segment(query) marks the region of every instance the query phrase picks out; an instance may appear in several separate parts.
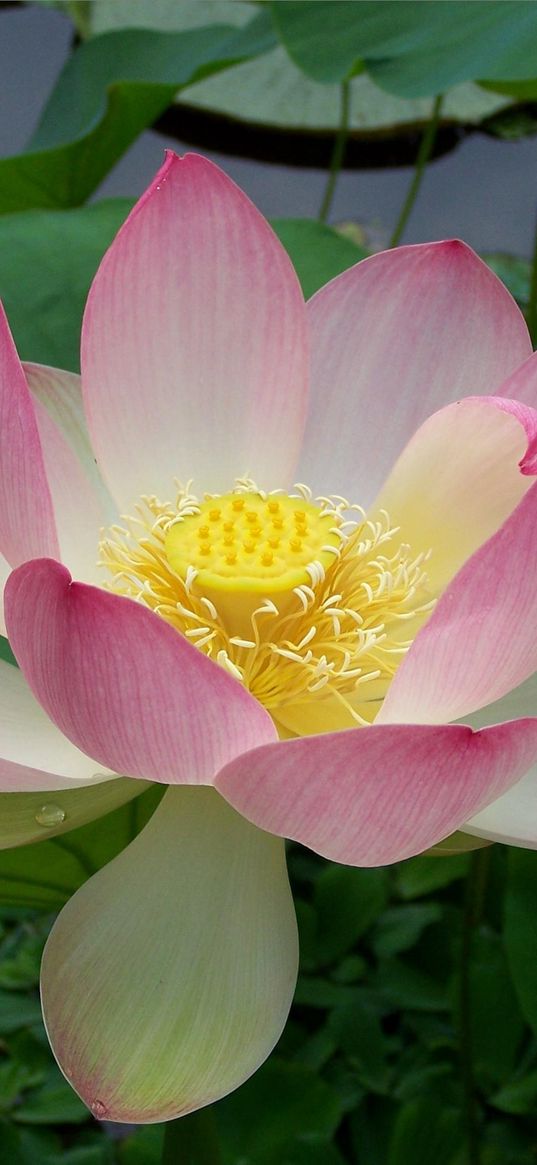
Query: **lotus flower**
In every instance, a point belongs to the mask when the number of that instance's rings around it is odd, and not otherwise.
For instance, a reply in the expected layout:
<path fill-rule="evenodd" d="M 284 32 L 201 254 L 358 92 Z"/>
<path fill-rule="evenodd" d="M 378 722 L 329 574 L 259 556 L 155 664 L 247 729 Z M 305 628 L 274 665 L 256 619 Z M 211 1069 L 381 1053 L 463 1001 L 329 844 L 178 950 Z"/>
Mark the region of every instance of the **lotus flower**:
<path fill-rule="evenodd" d="M 1 401 L 4 449 L 1 471 L 0 541 L 4 566 L 6 626 L 21 671 L 3 664 L 2 845 L 11 846 L 71 829 L 136 796 L 150 781 L 169 786 L 148 825 L 125 851 L 84 885 L 62 912 L 46 945 L 42 997 L 50 1038 L 63 1071 L 96 1115 L 119 1121 L 161 1121 L 206 1104 L 245 1080 L 269 1053 L 285 1023 L 296 977 L 297 941 L 282 838 L 293 838 L 336 861 L 359 865 L 385 864 L 417 854 L 460 829 L 471 835 L 532 845 L 537 841 L 535 673 L 537 666 L 537 367 L 522 314 L 503 286 L 468 247 L 457 241 L 406 247 L 372 256 L 330 282 L 305 306 L 290 260 L 256 209 L 223 173 L 201 157 L 171 155 L 105 255 L 90 292 L 82 335 L 82 390 L 74 374 L 20 363 L 5 320 L 1 332 Z"/>

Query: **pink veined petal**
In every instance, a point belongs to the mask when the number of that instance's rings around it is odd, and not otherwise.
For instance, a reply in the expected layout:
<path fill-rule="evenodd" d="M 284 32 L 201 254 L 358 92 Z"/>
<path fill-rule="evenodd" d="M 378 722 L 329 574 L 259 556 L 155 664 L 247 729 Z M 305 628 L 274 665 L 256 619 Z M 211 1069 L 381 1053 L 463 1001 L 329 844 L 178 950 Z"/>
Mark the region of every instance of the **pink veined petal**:
<path fill-rule="evenodd" d="M 83 326 L 82 370 L 86 412 L 96 454 L 104 477 L 122 511 L 129 510 L 142 494 L 154 493 L 167 500 L 174 492 L 174 479 L 193 479 L 198 492 L 229 489 L 237 476 L 250 475 L 265 489 L 285 485 L 292 475 L 300 449 L 306 404 L 306 317 L 302 294 L 290 260 L 264 219 L 240 190 L 211 162 L 193 154 L 181 159 L 170 152 L 153 183 L 132 212 L 102 262 L 90 292 Z"/>
<path fill-rule="evenodd" d="M 516 400 L 537 410 L 537 352 L 533 352 L 498 388 L 497 392 L 500 397 Z"/>
<path fill-rule="evenodd" d="M 402 541 L 409 543 L 415 553 L 431 550 L 431 555 L 425 567 L 432 594 L 437 595 L 474 551 L 496 532 L 532 484 L 532 474 L 537 473 L 537 411 L 518 402 L 497 397 L 470 397 L 442 409 L 424 422 L 410 441 L 393 468 L 374 505 L 372 518 L 382 509 L 387 511 L 393 524 L 399 528 Z"/>
<path fill-rule="evenodd" d="M 5 558 L 0 553 L 0 592 L 1 596 L 0 609 L 0 634 L 6 637 L 6 632 L 3 608 L 3 596 L 5 585 L 12 568 Z"/>
<path fill-rule="evenodd" d="M 438 243 L 406 246 L 372 256 L 342 274 L 317 293 L 308 304 L 312 341 L 312 387 L 311 406 L 298 475 L 318 492 L 343 494 L 367 507 L 372 503 L 396 458 L 419 425 L 434 411 L 469 394 L 493 393 L 532 350 L 523 315 L 503 285 L 470 248 L 456 240 Z"/>
<path fill-rule="evenodd" d="M 80 749 L 114 771 L 165 783 L 211 783 L 215 771 L 239 752 L 277 736 L 270 716 L 239 682 L 195 648 L 160 617 L 133 601 L 84 584 L 72 583 L 68 570 L 52 560 L 38 560 L 21 567 L 11 577 L 6 588 L 6 621 L 13 650 L 33 692 L 53 721 Z"/>
<path fill-rule="evenodd" d="M 265 830 L 293 838 L 331 859 L 353 865 L 373 866 L 401 860 L 425 850 L 458 828 L 470 815 L 502 793 L 523 775 L 537 758 L 537 719 L 526 719 L 476 732 L 459 725 L 437 726 L 400 725 L 360 728 L 335 734 L 308 737 L 260 747 L 231 761 L 216 779 L 216 787 L 239 812 Z"/>
<path fill-rule="evenodd" d="M 98 772 L 96 763 L 77 749 L 50 720 L 34 697 L 21 671 L 10 664 L 0 661 L 0 717 L 2 725 L 0 748 L 0 789 L 6 791 L 71 787 L 75 784 L 84 784 L 114 776 L 112 772 Z"/>
<path fill-rule="evenodd" d="M 505 793 L 467 821 L 462 828 L 465 836 L 477 837 L 527 848 L 537 848 L 537 765 L 534 765 L 521 779 Z M 518 717 L 533 716 L 537 714 L 537 674 L 534 674 L 521 685 L 494 703 L 465 718 L 471 726 L 479 728 Z"/>
<path fill-rule="evenodd" d="M 537 484 L 534 484 L 504 524 L 463 566 L 444 592 L 428 621 L 417 636 L 393 678 L 376 723 L 436 723 L 458 719 L 498 699 L 537 670 L 537 497 Z"/>
<path fill-rule="evenodd" d="M 13 566 L 39 555 L 59 556 L 59 550 L 52 503 L 33 404 L 3 308 L 0 303 L 0 431 L 2 435 L 2 448 L 0 460 L 0 550 L 4 558 Z"/>
<path fill-rule="evenodd" d="M 284 1027 L 294 990 L 298 958 L 296 924 L 286 871 L 283 842 L 258 830 L 236 814 L 212 788 L 170 788 L 146 827 L 124 851 L 87 882 L 61 912 L 47 943 L 42 967 L 42 996 L 46 1027 L 62 1070 L 97 1117 L 124 1122 L 158 1122 L 182 1115 L 216 1100 L 241 1084 L 267 1057 Z"/>
<path fill-rule="evenodd" d="M 102 573 L 97 566 L 97 547 L 101 528 L 117 522 L 117 512 L 99 474 L 87 431 L 81 395 L 80 377 L 75 374 L 47 366 L 25 363 L 23 367 L 36 405 L 36 414 L 43 450 L 49 483 L 52 493 L 62 557 L 79 580 L 100 581 Z"/>

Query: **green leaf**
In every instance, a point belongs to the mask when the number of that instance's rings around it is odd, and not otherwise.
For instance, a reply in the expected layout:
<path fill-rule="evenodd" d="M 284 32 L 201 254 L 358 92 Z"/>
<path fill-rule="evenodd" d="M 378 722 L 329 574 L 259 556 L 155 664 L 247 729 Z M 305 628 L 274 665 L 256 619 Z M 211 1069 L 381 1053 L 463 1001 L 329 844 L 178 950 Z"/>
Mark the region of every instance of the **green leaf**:
<path fill-rule="evenodd" d="M 405 899 L 413 899 L 441 889 L 466 876 L 468 871 L 468 858 L 466 854 L 443 858 L 436 858 L 429 856 L 421 856 L 409 859 L 397 865 L 397 885 L 400 896 Z"/>
<path fill-rule="evenodd" d="M 272 137 L 274 129 L 294 130 L 303 133 L 334 131 L 340 122 L 340 95 L 336 85 L 321 85 L 298 70 L 280 44 L 264 55 L 197 82 L 178 96 L 177 119 L 193 110 L 207 116 L 215 115 L 215 128 L 222 125 L 222 116 L 236 123 L 229 133 L 239 133 L 243 124 L 267 128 Z M 209 24 L 216 19 L 242 26 L 255 12 L 255 6 L 243 1 L 239 6 L 232 0 L 196 0 L 195 5 L 178 4 L 172 0 L 123 0 L 120 4 L 90 5 L 89 17 L 93 34 L 123 27 L 143 27 L 171 31 Z M 396 134 L 400 128 L 415 127 L 428 119 L 431 111 L 430 98 L 405 101 L 381 90 L 364 72 L 351 82 L 349 120 L 351 137 L 366 138 L 380 128 Z M 457 88 L 444 103 L 443 120 L 477 123 L 511 104 L 511 98 L 488 92 L 469 82 Z M 301 142 L 294 146 L 300 151 Z"/>
<path fill-rule="evenodd" d="M 447 1001 L 443 985 L 437 982 L 429 975 L 402 960 L 393 957 L 384 961 L 379 968 L 376 980 L 376 988 L 381 994 L 386 1005 L 394 1010 L 404 1009 L 422 1011 L 437 1011 L 447 1007 Z"/>
<path fill-rule="evenodd" d="M 88 1109 L 56 1068 L 52 1078 L 42 1087 L 26 1097 L 18 1106 L 14 1117 L 20 1123 L 36 1125 L 63 1124 L 76 1124 L 85 1123 L 88 1118 Z"/>
<path fill-rule="evenodd" d="M 513 981 L 523 1013 L 534 1032 L 537 1032 L 537 909 L 537 852 L 510 847 L 508 857 L 508 874 L 504 905 L 505 915 L 505 944 Z"/>
<path fill-rule="evenodd" d="M 119 1159 L 120 1165 L 160 1165 L 162 1156 L 164 1125 L 152 1125 L 140 1129 L 119 1144 Z"/>
<path fill-rule="evenodd" d="M 59 910 L 86 878 L 121 851 L 137 833 L 152 813 L 164 791 L 162 787 L 153 786 L 135 800 L 104 817 L 70 833 L 40 843 L 0 852 L 0 902 L 17 905 L 25 905 L 50 910 Z"/>
<path fill-rule="evenodd" d="M 179 89 L 217 69 L 229 67 L 239 60 L 265 52 L 274 42 L 267 14 L 261 12 L 243 31 L 222 24 L 170 34 L 136 29 L 107 33 L 81 45 L 67 63 L 50 98 L 28 153 L 0 160 L 0 213 L 7 213 L 24 208 L 77 206 L 87 199 L 135 138 L 165 110 Z"/>
<path fill-rule="evenodd" d="M 387 1091 L 390 1073 L 387 1063 L 387 1041 L 382 1030 L 379 1016 L 375 1013 L 368 998 L 364 993 L 364 998 L 358 997 L 352 1002 L 336 1008 L 328 1019 L 327 1030 L 337 1041 L 338 1046 L 346 1053 L 357 1079 L 370 1091 L 383 1093 Z"/>
<path fill-rule="evenodd" d="M 489 1099 L 491 1104 L 503 1111 L 516 1115 L 534 1114 L 537 1106 L 537 1069 L 525 1076 L 508 1083 Z"/>
<path fill-rule="evenodd" d="M 5 662 L 17 666 L 17 662 L 6 637 L 0 635 L 0 659 Z"/>
<path fill-rule="evenodd" d="M 422 1099 L 412 1101 L 401 1109 L 396 1121 L 389 1152 L 387 1165 L 431 1165 L 431 1161 L 438 1165 L 456 1165 L 455 1159 L 463 1144 L 463 1135 L 461 1125 L 461 1116 L 459 1112 L 445 1107 L 431 1098 L 427 1097 Z"/>
<path fill-rule="evenodd" d="M 26 996 L 16 993 L 0 990 L 0 1034 L 4 1036 L 24 1028 L 41 1022 L 41 1011 L 39 1000 L 32 996 Z"/>
<path fill-rule="evenodd" d="M 535 76 L 535 57 L 537 50 L 537 7 L 529 0 L 510 0 L 509 5 L 497 0 L 483 0 L 478 4 L 469 4 L 464 0 L 447 0 L 434 4 L 386 0 L 381 4 L 364 0 L 357 4 L 349 0 L 317 0 L 313 3 L 302 0 L 280 0 L 272 5 L 275 24 L 283 44 L 298 67 L 319 82 L 334 83 L 349 77 L 362 61 L 376 82 L 389 91 L 407 98 L 438 94 L 465 80 L 525 81 Z"/>
<path fill-rule="evenodd" d="M 271 224 L 291 258 L 300 280 L 305 298 L 309 298 L 316 291 L 327 282 L 365 257 L 368 252 L 334 230 L 313 220 L 305 219 L 274 219 Z"/>
<path fill-rule="evenodd" d="M 443 908 L 437 903 L 422 903 L 413 905 L 397 906 L 388 909 L 379 917 L 372 941 L 372 945 L 375 952 L 379 957 L 400 953 L 413 947 L 427 927 L 441 918 Z"/>
<path fill-rule="evenodd" d="M 21 358 L 77 371 L 79 367 L 79 342 L 82 313 L 91 281 L 102 256 L 131 208 L 132 202 L 124 198 L 102 202 L 88 208 L 66 211 L 35 210 L 0 217 L 0 249 L 2 256 L 0 275 L 0 292 Z"/>
<path fill-rule="evenodd" d="M 273 1165 L 274 1162 L 293 1161 L 293 1156 L 284 1155 L 299 1141 L 314 1138 L 328 1140 L 336 1129 L 342 1114 L 340 1102 L 334 1091 L 321 1079 L 303 1065 L 288 1063 L 273 1057 L 248 1081 L 237 1091 L 219 1103 L 215 1111 L 227 1162 L 231 1165 Z"/>
<path fill-rule="evenodd" d="M 317 950 L 318 965 L 328 965 L 346 953 L 369 928 L 385 906 L 388 894 L 388 875 L 385 869 L 364 869 L 348 868 L 338 865 L 328 865 L 316 883 L 313 903 L 318 915 Z"/>
<path fill-rule="evenodd" d="M 488 928 L 482 927 L 473 937 L 470 966 L 470 984 L 472 1047 L 475 1077 L 486 1093 L 496 1088 L 513 1073 L 525 1028 L 524 1022 L 511 980 L 504 951 L 499 936 Z"/>

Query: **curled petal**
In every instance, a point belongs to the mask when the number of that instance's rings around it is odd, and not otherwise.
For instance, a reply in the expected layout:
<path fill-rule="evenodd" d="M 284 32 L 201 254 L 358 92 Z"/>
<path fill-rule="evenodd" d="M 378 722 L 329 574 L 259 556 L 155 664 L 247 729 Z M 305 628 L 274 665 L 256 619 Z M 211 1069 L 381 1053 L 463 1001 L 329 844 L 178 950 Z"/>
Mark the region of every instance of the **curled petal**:
<path fill-rule="evenodd" d="M 210 788 L 169 789 L 148 825 L 129 847 L 81 888 L 62 911 L 45 948 L 42 975 L 42 995 L 46 1025 L 56 1056 L 65 1074 L 96 1116 L 117 1121 L 147 1123 L 168 1120 L 214 1101 L 242 1083 L 266 1058 L 281 1033 L 291 1002 L 297 971 L 297 936 L 292 900 L 286 875 L 283 843 L 246 823 Z"/>
<path fill-rule="evenodd" d="M 431 550 L 431 555 L 425 567 L 433 595 L 438 594 L 472 553 L 499 529 L 532 484 L 532 477 L 537 471 L 537 411 L 518 402 L 497 397 L 471 397 L 448 406 L 427 419 L 411 439 L 392 470 L 375 504 L 373 516 L 384 508 L 399 528 L 401 538 L 417 552 Z"/>
<path fill-rule="evenodd" d="M 211 783 L 215 771 L 239 752 L 276 736 L 272 720 L 259 703 L 225 670 L 207 658 L 161 618 L 134 601 L 83 584 L 73 583 L 68 571 L 58 563 L 43 558 L 15 570 L 6 587 L 6 616 L 12 648 L 35 696 L 58 727 L 76 746 L 113 771 L 165 783 Z"/>
<path fill-rule="evenodd" d="M 500 698 L 537 670 L 537 549 L 537 484 L 533 484 L 505 523 L 462 567 L 446 589 L 425 626 L 420 631 L 398 669 L 385 698 L 377 723 L 435 723 L 456 720 Z"/>

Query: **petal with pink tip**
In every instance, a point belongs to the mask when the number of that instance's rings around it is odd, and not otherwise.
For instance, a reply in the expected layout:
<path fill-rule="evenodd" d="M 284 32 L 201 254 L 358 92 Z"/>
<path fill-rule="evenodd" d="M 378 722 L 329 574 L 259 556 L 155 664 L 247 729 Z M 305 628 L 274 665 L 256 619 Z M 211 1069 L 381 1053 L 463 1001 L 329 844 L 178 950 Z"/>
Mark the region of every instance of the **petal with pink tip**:
<path fill-rule="evenodd" d="M 403 447 L 427 416 L 463 396 L 494 392 L 532 350 L 523 315 L 501 282 L 464 243 L 453 241 L 404 247 L 374 255 L 339 276 L 314 296 L 308 305 L 312 339 L 312 402 L 298 476 L 320 493 L 340 493 L 369 507 Z"/>
<path fill-rule="evenodd" d="M 13 566 L 37 556 L 46 555 L 59 556 L 52 501 L 47 479 L 40 439 L 33 405 L 24 374 L 3 309 L 0 303 L 0 431 L 2 435 L 2 453 L 0 459 L 0 549 L 3 556 Z"/>
<path fill-rule="evenodd" d="M 471 836 L 529 848 L 537 848 L 537 768 L 535 764 L 521 779 L 505 793 L 468 820 L 463 827 L 465 837 Z M 520 717 L 537 716 L 537 674 L 534 674 L 521 685 L 493 704 L 473 713 L 465 719 L 474 729 Z"/>
<path fill-rule="evenodd" d="M 211 783 L 215 771 L 241 751 L 276 737 L 271 717 L 237 680 L 194 647 L 161 618 L 138 603 L 85 584 L 73 583 L 68 571 L 58 563 L 46 559 L 30 562 L 13 573 L 6 587 L 5 611 L 12 648 L 34 694 L 54 722 L 80 749 L 114 771 L 165 783 Z"/>
<path fill-rule="evenodd" d="M 85 581 L 100 581 L 102 573 L 97 566 L 99 534 L 101 528 L 117 521 L 117 514 L 100 478 L 86 429 L 80 389 L 80 376 L 43 365 L 25 364 L 24 369 L 35 403 L 35 408 L 49 485 L 52 496 L 62 559 L 79 579 Z"/>
<path fill-rule="evenodd" d="M 306 317 L 302 294 L 290 260 L 264 219 L 237 187 L 212 162 L 193 154 L 181 159 L 169 152 L 164 166 L 132 212 L 102 262 L 90 292 L 83 326 L 82 368 L 85 403 L 92 440 L 104 476 L 120 508 L 129 511 L 142 494 L 156 494 L 166 501 L 174 492 L 174 479 L 193 480 L 198 492 L 230 489 L 236 477 L 248 474 L 267 489 L 287 484 L 296 464 L 302 436 L 306 401 Z"/>
<path fill-rule="evenodd" d="M 496 532 L 532 484 L 532 477 L 537 471 L 537 410 L 499 397 L 481 397 L 462 400 L 439 411 L 425 421 L 410 441 L 393 468 L 373 508 L 373 518 L 382 509 L 387 511 L 392 522 L 399 527 L 401 539 L 417 552 L 432 550 L 426 570 L 432 594 L 437 595 L 474 551 Z"/>
<path fill-rule="evenodd" d="M 52 1046 L 64 1073 L 96 1116 L 122 1122 L 149 1123 L 168 1120 L 206 1105 L 235 1089 L 259 1067 L 278 1039 L 286 1019 L 294 989 L 297 967 L 297 933 L 282 840 L 264 834 L 238 816 L 212 788 L 170 788 L 147 826 L 131 845 L 87 882 L 64 908 L 50 935 L 43 958 L 42 993 L 45 1020 Z"/>
<path fill-rule="evenodd" d="M 537 537 L 537 484 L 534 484 L 504 524 L 463 566 L 442 595 L 428 621 L 419 633 L 395 674 L 376 723 L 435 723 L 456 720 L 496 700 L 520 684 L 537 669 Z"/>
<path fill-rule="evenodd" d="M 294 839 L 333 860 L 353 865 L 373 866 L 398 861 L 424 851 L 454 831 L 475 812 L 520 779 L 537 758 L 537 717 L 475 732 L 463 726 L 428 726 L 400 725 L 360 728 L 338 733 L 292 740 L 262 747 L 236 758 L 216 777 L 216 786 L 231 804 L 259 827 Z"/>

